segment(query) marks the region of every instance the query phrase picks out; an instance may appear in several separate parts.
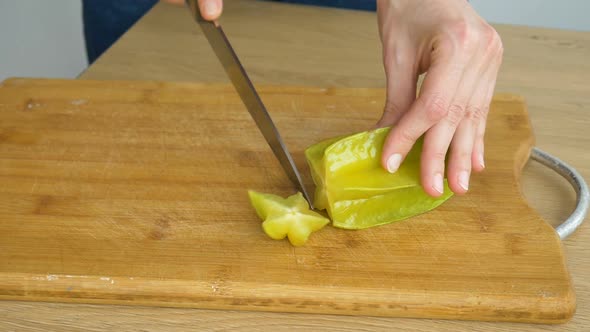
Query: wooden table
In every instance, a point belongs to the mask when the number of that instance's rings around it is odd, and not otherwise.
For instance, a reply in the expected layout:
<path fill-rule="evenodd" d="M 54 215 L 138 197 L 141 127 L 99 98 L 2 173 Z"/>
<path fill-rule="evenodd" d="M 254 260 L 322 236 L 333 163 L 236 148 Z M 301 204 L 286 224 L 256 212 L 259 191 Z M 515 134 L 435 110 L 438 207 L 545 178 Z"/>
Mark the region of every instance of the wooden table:
<path fill-rule="evenodd" d="M 115 306 L 12 302 L 0 302 L 0 331 L 24 330 L 95 331 L 103 330 L 182 331 L 194 330 L 287 331 L 305 330 L 318 331 L 352 330 L 357 331 L 580 331 L 588 329 L 590 317 L 590 228 L 586 225 L 564 242 L 569 267 L 575 286 L 578 308 L 572 321 L 564 325 L 548 326 L 517 324 L 292 314 Z M 266 2 L 234 0 L 226 4 L 223 25 L 255 84 L 271 84 L 350 87 L 384 87 L 384 81 L 375 13 L 289 5 Z M 497 25 L 505 46 L 505 60 L 498 82 L 497 91 L 521 94 L 527 99 L 538 146 L 565 160 L 578 169 L 586 179 L 590 179 L 590 136 L 587 129 L 590 125 L 590 33 Z M 80 79 L 113 79 L 227 82 L 225 75 L 205 40 L 185 9 L 160 3 L 82 75 Z M 550 223 L 557 224 L 568 216 L 575 203 L 575 194 L 565 180 L 536 164 L 529 162 L 524 171 L 522 190 L 532 206 Z"/>

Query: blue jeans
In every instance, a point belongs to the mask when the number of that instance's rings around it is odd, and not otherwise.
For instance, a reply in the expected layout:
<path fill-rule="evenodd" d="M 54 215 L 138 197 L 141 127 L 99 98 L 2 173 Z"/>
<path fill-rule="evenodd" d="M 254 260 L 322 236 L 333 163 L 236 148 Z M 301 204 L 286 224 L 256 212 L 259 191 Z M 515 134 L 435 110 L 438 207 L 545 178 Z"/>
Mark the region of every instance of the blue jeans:
<path fill-rule="evenodd" d="M 370 11 L 376 11 L 376 0 L 273 0 L 276 1 L 290 3 L 295 3 L 300 4 L 321 6 L 342 8 L 349 9 L 361 10 Z"/>
<path fill-rule="evenodd" d="M 159 0 L 82 0 L 82 11 L 84 27 L 84 34 L 88 60 L 90 65 L 121 36 Z"/>
<path fill-rule="evenodd" d="M 88 61 L 90 65 L 105 51 L 159 0 L 82 0 L 83 12 L 84 32 Z M 374 11 L 376 10 L 376 4 L 375 0 L 271 0 L 291 3 L 335 7 L 352 9 Z"/>

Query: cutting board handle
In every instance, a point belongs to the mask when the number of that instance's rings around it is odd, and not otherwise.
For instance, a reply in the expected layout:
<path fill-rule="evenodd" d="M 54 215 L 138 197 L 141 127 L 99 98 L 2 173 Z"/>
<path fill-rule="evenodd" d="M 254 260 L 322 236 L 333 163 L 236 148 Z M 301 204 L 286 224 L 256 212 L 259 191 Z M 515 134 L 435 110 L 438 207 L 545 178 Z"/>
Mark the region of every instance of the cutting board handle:
<path fill-rule="evenodd" d="M 531 153 L 531 159 L 536 161 L 550 168 L 566 179 L 573 186 L 577 196 L 576 208 L 568 218 L 562 223 L 556 227 L 556 231 L 561 239 L 564 240 L 576 230 L 584 221 L 589 209 L 590 201 L 590 193 L 587 184 L 579 172 L 578 172 L 571 166 L 554 156 L 545 152 L 535 146 Z"/>

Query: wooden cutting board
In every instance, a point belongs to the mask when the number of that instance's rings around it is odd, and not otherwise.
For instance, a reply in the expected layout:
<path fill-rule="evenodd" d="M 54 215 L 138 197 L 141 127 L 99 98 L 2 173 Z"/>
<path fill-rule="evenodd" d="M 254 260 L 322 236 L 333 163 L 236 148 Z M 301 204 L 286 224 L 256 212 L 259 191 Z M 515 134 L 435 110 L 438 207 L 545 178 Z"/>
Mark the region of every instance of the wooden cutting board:
<path fill-rule="evenodd" d="M 434 211 L 402 222 L 360 231 L 351 231 L 327 227 L 312 236 L 306 247 L 294 248 L 286 241 L 271 240 L 262 232 L 260 223 L 248 201 L 247 188 L 286 196 L 295 192 L 232 87 L 174 83 L 12 79 L 0 85 L 0 298 L 13 300 L 54 301 L 343 314 L 556 323 L 567 321 L 575 311 L 575 297 L 564 259 L 562 245 L 553 229 L 526 204 L 519 191 L 519 176 L 534 140 L 523 99 L 508 95 L 496 96 L 490 113 L 486 142 L 487 171 L 474 177 L 469 195 L 454 197 Z M 329 137 L 361 131 L 371 127 L 380 114 L 385 92 L 377 89 L 331 89 L 284 87 L 265 87 L 260 91 L 310 189 L 313 185 L 302 151 L 311 144 Z"/>

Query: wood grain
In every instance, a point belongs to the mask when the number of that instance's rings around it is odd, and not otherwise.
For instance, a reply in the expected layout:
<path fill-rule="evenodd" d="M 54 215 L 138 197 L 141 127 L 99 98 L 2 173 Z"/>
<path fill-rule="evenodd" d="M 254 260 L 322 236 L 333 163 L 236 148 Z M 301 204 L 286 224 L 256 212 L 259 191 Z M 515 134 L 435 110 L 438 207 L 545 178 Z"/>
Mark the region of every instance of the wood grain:
<path fill-rule="evenodd" d="M 544 222 L 521 198 L 518 179 L 534 141 L 524 101 L 511 95 L 495 97 L 487 130 L 487 173 L 473 178 L 471 194 L 453 198 L 435 210 L 406 221 L 360 231 L 347 231 L 330 227 L 314 235 L 304 248 L 293 248 L 285 241 L 273 241 L 265 236 L 245 193 L 249 189 L 285 195 L 294 193 L 291 185 L 231 86 L 153 82 L 38 80 L 12 79 L 0 86 L 0 177 L 3 183 L 0 193 L 0 295 L 1 299 L 125 304 L 266 311 L 555 323 L 567 321 L 575 311 L 575 298 L 558 237 L 551 226 Z M 270 87 L 259 89 L 310 188 L 312 184 L 303 151 L 307 146 L 327 138 L 369 129 L 381 110 L 382 89 L 337 89 Z M 339 112 L 339 120 L 332 120 L 333 111 Z"/>
<path fill-rule="evenodd" d="M 570 322 L 560 325 L 541 325 L 412 319 L 341 316 L 168 308 L 130 307 L 0 301 L 0 329 L 7 331 L 27 330 L 92 331 L 114 329 L 141 331 L 224 331 L 229 330 L 252 331 L 291 331 L 295 330 L 336 331 L 585 331 L 590 317 L 590 230 L 585 225 L 564 242 L 568 266 L 574 282 L 578 306 L 576 314 Z M 233 0 L 227 2 L 222 23 L 254 81 L 259 84 L 353 87 L 384 87 L 384 80 L 374 13 L 278 4 L 271 2 Z M 526 99 L 538 146 L 556 155 L 576 167 L 586 179 L 590 178 L 590 158 L 586 151 L 590 143 L 590 136 L 586 134 L 590 121 L 590 85 L 587 80 L 590 70 L 590 33 L 505 25 L 494 25 L 502 37 L 505 48 L 504 61 L 496 90 L 522 94 Z M 184 9 L 159 4 L 124 36 L 92 66 L 80 76 L 84 79 L 140 79 L 180 81 L 227 82 L 225 75 Z M 575 195 L 569 184 L 551 171 L 535 163 L 528 163 L 523 170 L 522 190 L 532 207 L 551 224 L 556 225 L 567 217 L 575 204 Z M 301 24 L 301 17 L 305 17 L 306 24 Z"/>

